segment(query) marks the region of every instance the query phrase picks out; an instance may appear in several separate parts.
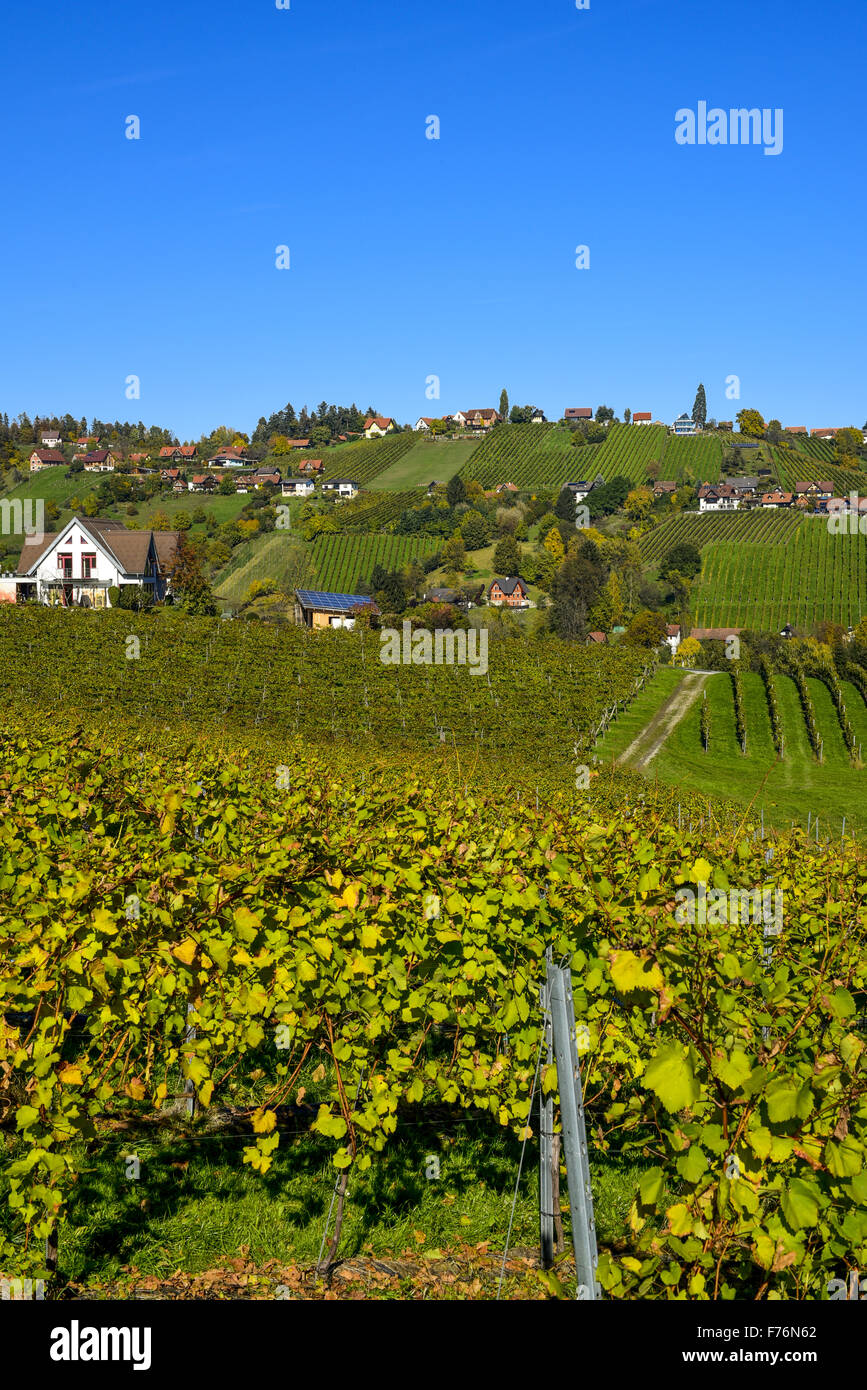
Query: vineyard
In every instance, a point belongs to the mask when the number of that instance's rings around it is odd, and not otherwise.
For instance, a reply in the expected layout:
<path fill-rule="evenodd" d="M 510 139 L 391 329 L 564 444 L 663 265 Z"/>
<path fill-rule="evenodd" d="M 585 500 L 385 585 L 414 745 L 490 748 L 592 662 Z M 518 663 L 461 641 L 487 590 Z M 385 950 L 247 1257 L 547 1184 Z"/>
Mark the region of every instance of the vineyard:
<path fill-rule="evenodd" d="M 640 546 L 644 559 L 653 562 L 663 559 L 676 544 L 691 543 L 699 549 L 713 542 L 725 540 L 739 543 L 745 541 L 761 542 L 767 545 L 783 545 L 803 523 L 800 514 L 782 510 L 756 508 L 746 512 L 723 512 L 683 513 L 665 520 L 641 537 Z"/>
<path fill-rule="evenodd" d="M 401 492 L 379 491 L 363 494 L 340 505 L 333 513 L 333 519 L 344 533 L 377 531 L 386 529 L 398 520 L 402 512 L 418 505 L 424 501 L 426 494 L 424 489 L 413 489 Z"/>
<path fill-rule="evenodd" d="M 362 440 L 342 445 L 335 449 L 312 449 L 294 452 L 291 457 L 291 472 L 298 476 L 301 463 L 308 458 L 319 458 L 323 460 L 322 478 L 348 478 L 360 484 L 367 484 L 394 464 L 415 446 L 418 438 L 410 430 L 375 440 Z"/>
<path fill-rule="evenodd" d="M 786 623 L 804 627 L 826 618 L 854 628 L 867 613 L 867 536 L 830 535 L 825 518 L 805 518 L 790 534 L 779 533 L 771 544 L 751 539 L 725 540 L 712 543 L 704 550 L 701 580 L 694 591 L 692 603 L 697 627 L 734 626 L 780 631 Z"/>
<path fill-rule="evenodd" d="M 491 488 L 502 482 L 513 482 L 517 487 L 531 489 L 536 486 L 550 488 L 587 476 L 587 469 L 592 465 L 596 471 L 596 446 L 573 447 L 570 433 L 555 424 L 506 424 L 496 427 L 486 436 L 461 470 L 461 475 L 466 481 L 477 480 L 484 488 Z"/>
<path fill-rule="evenodd" d="M 404 569 L 412 560 L 419 560 L 436 546 L 431 539 L 374 534 L 341 536 L 321 535 L 314 544 L 313 557 L 316 568 L 318 588 L 329 592 L 354 593 L 357 581 L 368 582 L 377 563 L 388 570 Z"/>
<path fill-rule="evenodd" d="M 702 719 L 702 700 L 694 703 L 646 771 L 685 793 L 701 789 L 714 795 L 755 800 L 769 824 L 799 823 L 822 840 L 867 831 L 864 764 L 867 759 L 867 700 L 850 680 L 838 681 L 831 671 L 823 678 L 769 671 L 740 673 L 740 716 L 730 673 L 711 676 L 705 688 L 708 714 Z"/>
<path fill-rule="evenodd" d="M 622 475 L 637 484 L 644 484 L 647 478 L 647 467 L 652 461 L 661 461 L 669 437 L 667 429 L 662 426 L 634 426 L 615 423 L 609 426 L 606 440 L 600 447 L 594 463 L 597 473 L 607 480 Z"/>
<path fill-rule="evenodd" d="M 661 461 L 660 478 L 680 482 L 688 472 L 696 483 L 705 482 L 715 483 L 719 481 L 722 469 L 722 444 L 717 434 L 703 434 L 696 437 L 669 435 Z"/>
<path fill-rule="evenodd" d="M 44 1241 L 57 1241 L 59 1271 L 84 1219 L 78 1188 L 106 1147 L 122 1156 L 145 1135 L 156 1156 L 180 1097 L 186 1133 L 203 1135 L 212 1117 L 232 1116 L 249 1178 L 279 1200 L 274 1173 L 309 1173 L 310 1153 L 326 1150 L 351 1202 L 371 1174 L 385 1204 L 414 1126 L 431 1114 L 447 1129 L 462 1117 L 537 1147 L 537 1093 L 557 1095 L 556 1069 L 543 1064 L 538 988 L 547 947 L 572 969 L 581 1046 L 591 1182 L 618 1156 L 632 1185 L 599 1253 L 597 1276 L 606 1299 L 810 1299 L 867 1259 L 865 1047 L 860 1022 L 867 1000 L 863 871 L 853 850 L 813 853 L 801 834 L 778 836 L 773 853 L 745 828 L 678 829 L 639 807 L 595 821 L 580 799 L 515 816 L 510 801 L 463 798 L 410 774 L 394 789 L 360 775 L 335 778 L 298 743 L 280 767 L 271 759 L 191 748 L 157 756 L 131 738 L 57 737 L 48 715 L 31 712 L 0 734 L 0 787 L 7 810 L 0 827 L 4 895 L 0 907 L 0 1141 L 3 1145 L 0 1269 L 13 1275 L 44 1275 Z"/>
<path fill-rule="evenodd" d="M 590 746 L 593 727 L 612 703 L 630 698 L 648 663 L 647 655 L 634 648 L 601 653 L 555 641 L 541 645 L 506 640 L 490 645 L 487 670 L 474 675 L 466 665 L 382 665 L 379 636 L 289 627 L 283 631 L 238 621 L 143 618 L 121 612 L 101 614 L 7 606 L 0 614 L 0 694 L 5 705 L 28 709 L 47 701 L 56 709 L 107 717 L 114 709 L 135 711 L 141 721 L 184 722 L 195 728 L 215 726 L 288 737 L 298 735 L 313 743 L 422 752 L 446 744 L 460 755 L 536 767 L 537 779 L 547 772 L 569 777 L 564 745 Z"/>
<path fill-rule="evenodd" d="M 867 475 L 853 471 L 842 469 L 820 457 L 808 457 L 798 452 L 775 447 L 773 453 L 777 468 L 777 475 L 783 488 L 792 491 L 798 481 L 830 481 L 833 485 L 836 496 L 847 496 L 850 491 L 862 493 L 867 485 Z"/>

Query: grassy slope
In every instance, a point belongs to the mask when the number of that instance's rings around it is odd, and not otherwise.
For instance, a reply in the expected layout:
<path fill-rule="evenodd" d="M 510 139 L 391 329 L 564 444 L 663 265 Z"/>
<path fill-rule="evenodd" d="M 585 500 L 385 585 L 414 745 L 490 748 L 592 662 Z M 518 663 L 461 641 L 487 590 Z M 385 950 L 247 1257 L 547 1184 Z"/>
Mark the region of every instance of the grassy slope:
<path fill-rule="evenodd" d="M 602 762 L 609 763 L 620 756 L 650 721 L 657 710 L 678 686 L 683 678 L 683 671 L 672 667 L 660 667 L 636 699 L 622 711 L 595 749 L 596 755 Z"/>
<path fill-rule="evenodd" d="M 775 677 L 785 739 L 785 758 L 778 763 L 773 748 L 764 693 L 759 675 L 744 673 L 744 686 L 748 732 L 747 755 L 743 757 L 736 742 L 730 679 L 725 672 L 710 678 L 707 688 L 712 720 L 710 752 L 702 752 L 699 730 L 699 704 L 691 709 L 651 765 L 650 773 L 671 784 L 747 803 L 755 796 L 757 809 L 764 805 L 766 819 L 772 823 L 804 822 L 810 810 L 831 833 L 839 835 L 843 814 L 850 829 L 867 828 L 867 773 L 853 769 L 846 758 L 838 723 L 826 690 L 819 681 L 810 681 L 818 721 L 825 737 L 825 762 L 820 766 L 812 756 L 796 690 L 789 676 Z M 862 702 L 860 709 L 848 696 L 859 727 L 867 733 L 867 720 Z"/>
<path fill-rule="evenodd" d="M 478 440 L 461 440 L 439 443 L 420 440 L 412 449 L 383 472 L 372 479 L 370 484 L 372 488 L 393 491 L 399 491 L 422 486 L 426 488 L 431 481 L 446 481 L 461 470 L 478 446 Z"/>

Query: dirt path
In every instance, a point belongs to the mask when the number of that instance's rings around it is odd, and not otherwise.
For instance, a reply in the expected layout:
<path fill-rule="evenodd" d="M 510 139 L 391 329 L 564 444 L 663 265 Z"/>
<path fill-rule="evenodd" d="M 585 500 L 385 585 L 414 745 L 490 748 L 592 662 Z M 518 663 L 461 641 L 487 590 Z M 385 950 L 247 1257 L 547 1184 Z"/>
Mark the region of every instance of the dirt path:
<path fill-rule="evenodd" d="M 708 673 L 687 672 L 671 695 L 657 711 L 650 721 L 617 760 L 616 766 L 634 771 L 643 771 L 656 755 L 668 737 L 701 693 L 708 679 Z"/>

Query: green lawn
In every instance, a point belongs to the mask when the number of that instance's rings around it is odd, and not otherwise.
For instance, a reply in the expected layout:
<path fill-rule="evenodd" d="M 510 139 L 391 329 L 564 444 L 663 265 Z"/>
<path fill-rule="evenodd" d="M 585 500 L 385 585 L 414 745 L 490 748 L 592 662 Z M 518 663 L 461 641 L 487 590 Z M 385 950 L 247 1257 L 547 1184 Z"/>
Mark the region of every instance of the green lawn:
<path fill-rule="evenodd" d="M 478 441 L 467 440 L 439 443 L 424 440 L 418 442 L 412 449 L 382 473 L 372 479 L 369 485 L 372 489 L 394 491 L 400 491 L 427 485 L 432 481 L 446 482 L 462 468 L 478 445 Z"/>

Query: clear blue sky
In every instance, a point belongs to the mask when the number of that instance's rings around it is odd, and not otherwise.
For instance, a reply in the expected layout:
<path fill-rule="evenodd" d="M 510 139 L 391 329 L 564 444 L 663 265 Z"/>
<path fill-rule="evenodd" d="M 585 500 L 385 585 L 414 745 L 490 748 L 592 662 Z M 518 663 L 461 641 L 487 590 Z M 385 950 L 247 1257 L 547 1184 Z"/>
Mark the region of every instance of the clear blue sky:
<path fill-rule="evenodd" d="M 138 419 L 171 427 L 184 439 L 223 423 L 245 430 L 285 403 L 354 402 L 412 422 L 418 415 L 497 404 L 501 388 L 557 418 L 566 406 L 607 404 L 668 419 L 691 406 L 699 379 L 718 419 L 753 405 L 786 424 L 861 425 L 867 417 L 863 73 L 867 56 L 865 0 L 596 0 L 583 12 L 570 0 L 295 0 L 283 11 L 270 0 L 148 0 L 147 4 L 8 0 L 3 12 L 4 86 L 0 93 L 6 197 L 0 232 L 4 319 L 0 365 L 0 410 Z M 675 111 L 699 104 L 784 109 L 784 149 L 776 158 L 755 147 L 678 146 Z M 590 270 L 575 269 L 576 245 L 590 245 Z M 741 401 L 725 400 L 725 380 L 741 377 Z M 128 375 L 141 377 L 141 401 L 125 399 Z M 291 248 L 290 270 L 275 269 L 276 246 Z M 442 379 L 440 402 L 425 399 L 430 374 Z M 441 140 L 425 139 L 425 119 L 440 117 Z M 141 140 L 125 138 L 127 116 L 141 118 Z"/>

